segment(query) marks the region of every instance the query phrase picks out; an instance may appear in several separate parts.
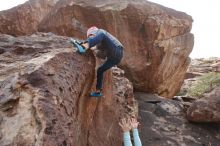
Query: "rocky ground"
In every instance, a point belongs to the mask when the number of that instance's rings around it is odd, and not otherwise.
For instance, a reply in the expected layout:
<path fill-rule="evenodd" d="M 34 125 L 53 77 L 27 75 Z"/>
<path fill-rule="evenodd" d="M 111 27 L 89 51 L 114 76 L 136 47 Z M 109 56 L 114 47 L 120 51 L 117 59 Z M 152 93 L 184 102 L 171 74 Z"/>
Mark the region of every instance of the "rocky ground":
<path fill-rule="evenodd" d="M 216 146 L 220 145 L 220 124 L 219 126 L 220 118 L 219 120 L 220 112 L 220 74 L 218 69 L 219 65 L 220 58 L 211 58 L 209 59 L 197 59 L 193 60 L 187 71 L 183 86 L 182 85 L 181 92 L 185 94 L 181 96 L 175 96 L 172 100 L 168 100 L 164 98 L 154 94 L 147 94 L 143 92 L 135 92 L 135 96 L 138 101 L 139 105 L 139 116 L 141 123 L 140 129 L 140 133 L 143 145 L 150 146 Z M 197 92 L 194 91 L 193 97 L 190 91 L 196 88 L 193 86 L 201 86 L 201 83 L 199 82 L 200 78 L 207 75 L 209 73 L 208 79 L 212 78 L 212 87 L 208 88 L 209 89 L 203 88 Z M 203 84 L 209 84 L 207 81 Z M 199 96 L 195 95 L 199 94 Z"/>
<path fill-rule="evenodd" d="M 207 84 L 207 82 L 208 82 L 210 89 L 206 89 L 208 90 L 212 90 L 214 86 L 212 88 L 211 86 L 211 82 L 213 85 L 214 81 L 219 80 L 219 76 L 220 68 L 219 70 L 220 62 L 220 58 L 214 57 L 213 58 L 205 59 L 193 59 L 186 73 L 185 78 L 185 79 L 181 88 L 181 89 L 178 94 L 181 95 L 200 96 L 200 95 L 202 91 L 202 86 L 197 86 L 197 87 L 195 86 L 197 82 L 205 82 L 203 84 Z M 198 83 L 201 85 L 203 83 Z M 201 91 L 198 90 L 200 90 L 201 88 Z M 192 88 L 193 87 L 195 88 Z"/>
<path fill-rule="evenodd" d="M 196 101 L 191 104 L 189 104 L 189 108 L 187 112 L 187 116 L 188 120 L 196 122 L 220 122 L 219 116 L 220 114 L 219 110 L 220 98 L 220 69 L 219 71 L 220 63 L 220 58 L 211 58 L 207 59 L 198 59 L 192 60 L 192 62 L 186 74 L 186 78 L 180 91 L 180 95 L 181 93 L 183 98 L 190 98 Z"/>
<path fill-rule="evenodd" d="M 138 101 L 139 105 L 139 116 L 141 123 L 141 136 L 143 140 L 144 145 L 148 145 L 152 146 L 156 145 L 161 146 L 171 146 L 169 145 L 178 146 L 210 146 L 218 146 L 220 143 L 220 127 L 219 123 L 220 121 L 219 117 L 220 113 L 220 89 L 219 91 L 220 83 L 220 74 L 218 70 L 216 70 L 219 58 L 212 58 L 208 59 L 197 59 L 193 60 L 186 74 L 186 78 L 180 92 L 185 94 L 180 96 L 175 96 L 172 100 L 168 100 L 162 97 L 158 96 L 154 94 L 148 94 L 141 92 L 135 92 L 135 96 Z M 212 78 L 212 86 L 209 88 L 202 88 L 199 91 L 191 93 L 192 89 L 198 86 L 199 87 L 204 84 L 209 85 L 209 82 L 205 82 L 202 84 L 198 81 L 207 76 L 208 73 L 208 79 Z"/>
<path fill-rule="evenodd" d="M 181 101 L 173 100 L 168 100 L 163 98 L 156 95 L 138 92 L 134 94 L 138 101 L 139 105 L 139 114 L 141 123 L 140 130 L 140 135 L 144 146 L 218 146 L 220 139 L 220 125 L 215 123 L 197 123 L 189 122 L 186 118 L 186 109 L 184 105 Z"/>
<path fill-rule="evenodd" d="M 220 103 L 219 99 L 220 93 L 220 64 L 219 58 L 192 60 L 191 65 L 189 55 L 193 48 L 194 38 L 190 32 L 192 25 L 192 17 L 184 13 L 174 10 L 143 0 L 125 0 L 121 1 L 113 0 L 29 0 L 29 1 L 12 9 L 0 12 L 0 119 L 0 146 L 122 146 L 122 132 L 118 124 L 121 118 L 128 116 L 137 116 L 141 124 L 139 130 L 143 146 L 220 146 L 220 129 L 219 125 L 220 119 Z M 91 98 L 87 95 L 95 89 L 96 69 L 103 61 L 95 57 L 92 51 L 88 51 L 85 55 L 79 55 L 68 41 L 68 36 L 84 39 L 87 27 L 94 25 L 109 31 L 119 39 L 124 45 L 124 57 L 118 68 L 115 67 L 105 73 L 103 91 L 105 96 L 101 98 Z"/>

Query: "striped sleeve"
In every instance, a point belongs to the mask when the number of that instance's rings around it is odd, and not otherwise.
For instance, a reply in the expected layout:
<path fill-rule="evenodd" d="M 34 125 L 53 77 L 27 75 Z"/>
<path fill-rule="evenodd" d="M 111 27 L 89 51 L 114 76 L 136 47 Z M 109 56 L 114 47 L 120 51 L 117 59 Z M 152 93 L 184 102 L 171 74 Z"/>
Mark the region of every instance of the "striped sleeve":
<path fill-rule="evenodd" d="M 124 146 L 132 146 L 130 135 L 130 133 L 128 132 L 124 132 L 123 138 L 124 144 Z"/>
<path fill-rule="evenodd" d="M 138 130 L 136 127 L 134 130 L 133 128 L 133 132 L 134 144 L 136 146 L 142 146 L 141 139 L 140 141 Z"/>

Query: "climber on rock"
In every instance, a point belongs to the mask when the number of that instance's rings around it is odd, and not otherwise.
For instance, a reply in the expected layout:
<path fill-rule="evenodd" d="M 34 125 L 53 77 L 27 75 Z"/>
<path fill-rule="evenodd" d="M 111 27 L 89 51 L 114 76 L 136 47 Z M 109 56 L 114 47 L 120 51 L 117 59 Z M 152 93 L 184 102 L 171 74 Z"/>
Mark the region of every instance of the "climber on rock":
<path fill-rule="evenodd" d="M 90 92 L 90 96 L 95 97 L 101 97 L 102 95 L 102 89 L 103 75 L 105 71 L 118 64 L 119 64 L 123 56 L 123 46 L 119 41 L 119 40 L 115 38 L 115 37 L 105 30 L 101 29 L 96 28 L 98 27 L 93 26 L 87 30 L 87 39 L 81 44 L 86 50 L 96 46 L 98 53 L 97 52 L 97 57 L 99 57 L 103 59 L 107 57 L 106 61 L 97 69 L 97 76 L 96 91 L 91 93 Z"/>

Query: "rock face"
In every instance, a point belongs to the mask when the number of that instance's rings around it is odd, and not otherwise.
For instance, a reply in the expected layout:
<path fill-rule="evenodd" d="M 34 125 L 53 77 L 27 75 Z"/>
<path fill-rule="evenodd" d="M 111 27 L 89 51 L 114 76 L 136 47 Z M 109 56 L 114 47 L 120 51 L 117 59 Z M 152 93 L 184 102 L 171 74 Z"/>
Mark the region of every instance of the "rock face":
<path fill-rule="evenodd" d="M 193 36 L 190 32 L 192 25 L 192 18 L 186 14 L 143 0 L 137 0 L 133 1 L 129 0 L 118 1 L 114 0 L 107 0 L 103 1 L 97 0 L 88 0 L 84 1 L 80 0 L 61 0 L 46 18 L 42 22 L 39 27 L 40 31 L 52 32 L 63 35 L 76 36 L 80 38 L 85 38 L 86 35 L 81 32 L 85 32 L 86 28 L 94 25 L 107 30 L 117 37 L 124 44 L 125 50 L 124 58 L 121 66 L 125 71 L 126 75 L 133 83 L 135 90 L 149 92 L 154 92 L 166 97 L 172 97 L 180 88 L 184 78 L 185 72 L 190 62 L 189 55 L 193 47 Z"/>
<path fill-rule="evenodd" d="M 176 94 L 180 88 L 183 81 L 186 70 L 190 61 L 188 57 L 193 47 L 193 36 L 190 32 L 192 25 L 192 18 L 186 14 L 143 0 L 125 0 L 121 1 L 113 0 L 85 0 L 61 0 L 57 2 L 57 0 L 51 0 L 47 1 L 41 0 L 33 0 L 10 10 L 1 12 L 0 15 L 0 32 L 3 33 L 15 35 L 19 35 L 30 34 L 37 31 L 52 32 L 61 35 L 73 36 L 85 39 L 85 33 L 87 28 L 94 25 L 107 30 L 117 37 L 124 44 L 125 50 L 124 58 L 122 62 L 121 67 L 125 72 L 126 75 L 132 82 L 136 91 L 153 92 L 165 97 L 171 97 Z"/>
<path fill-rule="evenodd" d="M 212 92 L 208 93 L 205 94 L 203 98 L 200 99 L 195 101 L 190 107 L 187 112 L 187 118 L 189 121 L 198 122 L 220 122 L 220 87 L 216 87 Z"/>
<path fill-rule="evenodd" d="M 184 106 L 182 102 L 173 100 L 169 100 L 159 97 L 155 95 L 143 93 L 135 93 L 135 98 L 138 100 L 139 106 L 140 125 L 139 129 L 140 133 L 140 137 L 142 141 L 143 146 L 190 146 L 213 145 L 215 146 L 219 145 L 220 135 L 220 128 L 219 124 L 201 124 L 188 122 L 185 116 L 185 110 Z"/>
<path fill-rule="evenodd" d="M 37 31 L 38 27 L 38 25 L 42 20 L 50 11 L 52 7 L 56 4 L 57 0 L 30 0 L 25 3 L 9 10 L 3 11 L 0 12 L 0 33 L 6 34 L 17 35 L 22 35 L 31 34 Z"/>
<path fill-rule="evenodd" d="M 82 56 L 76 53 L 70 44 L 64 38 L 50 34 L 39 33 L 29 36 L 17 37 L 17 38 L 7 35 L 0 35 L 0 47 L 3 51 L 0 55 L 0 130 L 0 146 L 17 145 L 28 146 L 32 145 L 39 146 L 65 146 L 69 145 L 86 146 L 108 146 L 112 145 L 119 146 L 122 142 L 122 138 L 121 131 L 117 123 L 122 115 L 137 114 L 136 108 L 132 108 L 135 104 L 133 96 L 132 86 L 128 79 L 124 78 L 121 70 L 115 69 L 114 74 L 110 70 L 105 74 L 104 97 L 100 99 L 88 97 L 89 92 L 94 89 L 96 60 L 93 54 L 89 52 Z"/>

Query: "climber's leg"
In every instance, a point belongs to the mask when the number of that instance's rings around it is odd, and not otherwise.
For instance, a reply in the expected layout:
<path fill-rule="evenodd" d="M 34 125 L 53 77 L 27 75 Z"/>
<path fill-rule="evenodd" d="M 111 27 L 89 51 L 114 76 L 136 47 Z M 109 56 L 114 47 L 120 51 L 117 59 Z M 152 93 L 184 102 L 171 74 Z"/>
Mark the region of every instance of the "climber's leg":
<path fill-rule="evenodd" d="M 107 61 L 102 65 L 98 68 L 97 73 L 97 81 L 96 88 L 96 92 L 91 93 L 90 95 L 93 96 L 102 96 L 102 92 L 101 94 L 102 89 L 103 75 L 105 71 L 116 65 L 121 61 L 117 59 L 107 59 Z"/>

